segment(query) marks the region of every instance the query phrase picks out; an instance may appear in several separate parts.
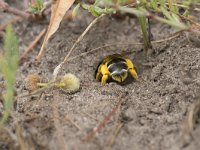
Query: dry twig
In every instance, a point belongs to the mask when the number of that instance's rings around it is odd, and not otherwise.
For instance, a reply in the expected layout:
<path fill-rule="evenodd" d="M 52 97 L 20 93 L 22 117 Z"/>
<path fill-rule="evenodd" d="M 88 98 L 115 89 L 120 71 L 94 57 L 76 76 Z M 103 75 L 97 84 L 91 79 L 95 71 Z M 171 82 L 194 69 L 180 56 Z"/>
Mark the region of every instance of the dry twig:
<path fill-rule="evenodd" d="M 38 36 L 37 36 L 33 42 L 31 42 L 29 46 L 25 49 L 20 58 L 20 60 L 25 59 L 28 53 L 33 49 L 43 36 L 46 31 L 46 29 L 43 29 Z"/>
<path fill-rule="evenodd" d="M 89 114 L 90 113 L 85 112 L 81 111 L 83 112 L 79 112 L 79 113 L 87 116 L 92 119 L 96 121 L 100 121 L 98 119 Z"/>
<path fill-rule="evenodd" d="M 110 44 L 105 44 L 104 46 L 100 46 L 93 49 L 89 51 L 82 53 L 79 55 L 72 57 L 71 57 L 65 62 L 71 61 L 78 58 L 93 52 L 106 47 L 117 46 L 132 45 L 143 45 L 143 43 L 112 43 Z M 156 40 L 151 42 L 152 44 L 156 44 L 166 42 L 174 39 L 178 37 L 183 31 L 179 31 L 166 38 L 160 40 Z"/>
<path fill-rule="evenodd" d="M 124 123 L 118 123 L 120 124 L 116 124 L 118 125 L 116 126 L 113 134 L 108 143 L 108 148 L 111 149 L 111 148 L 115 142 L 118 135 L 120 131 L 124 125 Z"/>
<path fill-rule="evenodd" d="M 79 130 L 82 131 L 82 128 L 73 121 L 69 116 L 65 116 L 65 119 L 68 121 L 75 127 Z"/>
<path fill-rule="evenodd" d="M 15 8 L 10 6 L 5 2 L 2 0 L 0 0 L 0 9 L 4 10 L 6 12 L 11 13 L 15 15 L 20 16 L 23 18 L 29 19 L 31 15 L 31 14 L 28 13 Z"/>
<path fill-rule="evenodd" d="M 98 47 L 87 52 L 81 54 L 77 56 L 70 58 L 69 57 L 71 53 L 79 42 L 82 40 L 85 35 L 89 30 L 100 18 L 104 16 L 104 15 L 101 16 L 92 21 L 88 27 L 86 29 L 80 36 L 74 44 L 62 62 L 57 66 L 56 67 L 54 70 L 53 74 L 54 80 L 56 79 L 60 71 L 64 64 L 71 60 L 75 59 L 92 52 L 98 50 L 98 49 L 112 46 L 121 45 L 143 45 L 143 43 L 121 43 L 107 44 L 103 46 Z M 171 36 L 168 37 L 168 38 L 155 41 L 150 42 L 153 44 L 155 44 L 165 42 L 173 39 L 179 36 L 180 36 L 180 34 L 185 30 L 180 30 L 182 31 L 179 31 L 175 33 Z"/>
<path fill-rule="evenodd" d="M 199 148 L 199 141 L 197 136 L 196 138 L 196 135 L 194 131 L 193 131 L 195 127 L 195 122 L 199 119 L 198 116 L 199 118 L 200 108 L 200 100 L 197 101 L 193 103 L 188 111 L 186 119 L 184 122 L 182 131 L 180 139 L 180 143 L 181 142 L 183 147 L 184 147 L 190 143 L 192 139 L 193 141 L 194 139 L 194 141 Z"/>
<path fill-rule="evenodd" d="M 11 13 L 15 15 L 19 16 L 25 19 L 32 20 L 32 21 L 39 20 L 43 18 L 44 18 L 45 15 L 48 15 L 48 13 L 46 13 L 46 10 L 50 10 L 48 8 L 50 7 L 51 1 L 50 1 L 46 3 L 45 4 L 44 9 L 38 14 L 32 14 L 18 9 L 10 6 L 10 5 L 2 0 L 0 0 L 0 9 L 1 9 L 5 12 Z"/>
<path fill-rule="evenodd" d="M 189 128 L 187 128 L 190 134 L 192 132 L 194 128 L 194 124 L 197 119 L 198 115 L 199 112 L 200 114 L 200 100 L 196 102 L 192 104 L 192 105 L 188 113 L 187 122 L 187 127 Z"/>
<path fill-rule="evenodd" d="M 26 150 L 30 148 L 30 150 L 34 150 L 33 147 L 31 149 L 28 144 L 25 140 L 22 134 L 22 130 L 18 122 L 19 121 L 16 121 L 15 126 L 16 134 L 20 147 L 21 150 Z"/>
<path fill-rule="evenodd" d="M 94 19 L 85 30 L 79 37 L 77 40 L 73 45 L 66 56 L 65 57 L 63 61 L 54 69 L 53 75 L 54 81 L 57 77 L 57 76 L 59 73 L 64 64 L 67 62 L 70 55 L 74 49 L 77 45 L 83 38 L 91 28 L 95 23 L 96 25 L 96 22 L 104 16 L 105 16 L 104 14 Z"/>
<path fill-rule="evenodd" d="M 100 132 L 101 129 L 105 127 L 105 126 L 111 118 L 113 116 L 114 116 L 121 105 L 123 103 L 127 100 L 126 98 L 122 98 L 122 96 L 120 97 L 123 99 L 119 100 L 119 101 L 116 106 L 112 108 L 112 109 L 108 114 L 108 115 L 104 117 L 104 118 L 100 123 L 100 124 L 95 127 L 94 127 L 92 131 L 88 133 L 82 141 L 83 142 L 88 142 L 94 137 L 96 133 Z"/>

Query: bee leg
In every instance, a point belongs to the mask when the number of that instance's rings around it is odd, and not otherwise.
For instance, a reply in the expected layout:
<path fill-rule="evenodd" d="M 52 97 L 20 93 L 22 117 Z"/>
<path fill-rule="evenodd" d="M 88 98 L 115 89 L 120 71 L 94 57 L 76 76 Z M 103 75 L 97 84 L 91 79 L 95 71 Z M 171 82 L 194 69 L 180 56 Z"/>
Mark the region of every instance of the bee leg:
<path fill-rule="evenodd" d="M 101 81 L 102 74 L 98 72 L 96 75 L 96 79 L 97 81 Z"/>
<path fill-rule="evenodd" d="M 101 81 L 101 85 L 105 85 L 107 80 L 108 80 L 108 77 L 110 77 L 106 74 L 105 73 L 102 77 Z"/>
<path fill-rule="evenodd" d="M 138 80 L 138 77 L 136 69 L 133 63 L 133 62 L 128 59 L 126 59 L 127 64 L 129 73 L 130 73 L 132 77 L 136 80 Z"/>
<path fill-rule="evenodd" d="M 138 80 L 138 76 L 136 70 L 132 68 L 131 69 L 130 67 L 129 72 L 134 79 L 137 80 Z"/>

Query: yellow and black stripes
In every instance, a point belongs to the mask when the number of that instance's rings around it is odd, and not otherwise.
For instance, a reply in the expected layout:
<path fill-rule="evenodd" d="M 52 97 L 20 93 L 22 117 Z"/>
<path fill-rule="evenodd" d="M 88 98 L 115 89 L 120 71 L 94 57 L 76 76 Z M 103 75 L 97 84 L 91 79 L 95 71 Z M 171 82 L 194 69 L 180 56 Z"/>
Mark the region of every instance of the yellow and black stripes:
<path fill-rule="evenodd" d="M 127 77 L 129 72 L 134 79 L 138 79 L 137 73 L 134 65 L 130 59 L 126 58 L 126 57 L 119 54 L 112 54 L 114 55 L 110 55 L 103 59 L 103 60 L 98 67 L 96 74 L 96 80 L 100 81 L 103 86 L 108 80 L 109 79 L 111 79 L 118 82 L 123 82 Z"/>

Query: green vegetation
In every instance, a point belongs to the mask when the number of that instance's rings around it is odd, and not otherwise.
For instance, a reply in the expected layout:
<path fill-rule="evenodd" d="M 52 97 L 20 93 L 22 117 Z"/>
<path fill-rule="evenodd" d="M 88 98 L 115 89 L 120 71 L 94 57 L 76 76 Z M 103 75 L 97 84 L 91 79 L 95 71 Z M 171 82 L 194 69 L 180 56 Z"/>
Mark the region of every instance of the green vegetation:
<path fill-rule="evenodd" d="M 29 12 L 33 13 L 37 13 L 36 14 L 41 12 L 43 10 L 44 6 L 44 1 L 42 0 L 35 0 L 35 3 L 31 3 L 29 6 L 29 9 L 28 7 Z"/>
<path fill-rule="evenodd" d="M 192 5 L 198 3 L 198 0 L 187 0 L 183 1 L 171 0 L 148 0 L 150 1 L 144 0 L 133 1 L 125 0 L 117 0 L 116 2 L 113 0 L 96 0 L 93 4 L 79 3 L 75 9 L 76 14 L 77 14 L 78 8 L 81 6 L 85 9 L 89 11 L 92 15 L 96 17 L 101 15 L 104 14 L 115 14 L 116 12 L 127 13 L 135 15 L 138 19 L 142 30 L 144 42 L 144 48 L 147 50 L 150 46 L 148 34 L 147 22 L 147 18 L 153 19 L 165 24 L 167 24 L 180 30 L 186 30 L 190 28 L 190 24 L 186 23 L 181 20 L 185 17 L 187 18 L 189 14 L 189 10 L 191 9 Z M 183 11 L 185 12 L 180 12 Z"/>
<path fill-rule="evenodd" d="M 14 89 L 16 72 L 18 67 L 19 53 L 19 47 L 18 40 L 13 30 L 11 25 L 9 25 L 6 29 L 6 33 L 4 41 L 4 54 L 2 55 L 0 55 L 0 72 L 3 77 L 5 81 L 5 92 L 3 96 L 4 108 L 3 116 L 0 121 L 0 127 L 8 118 L 13 105 L 14 93 Z"/>

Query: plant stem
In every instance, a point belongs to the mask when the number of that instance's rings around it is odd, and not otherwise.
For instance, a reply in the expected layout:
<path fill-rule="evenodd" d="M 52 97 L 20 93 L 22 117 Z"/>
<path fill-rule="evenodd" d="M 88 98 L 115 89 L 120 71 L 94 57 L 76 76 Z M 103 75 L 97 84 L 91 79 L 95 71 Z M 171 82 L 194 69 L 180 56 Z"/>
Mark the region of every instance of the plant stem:
<path fill-rule="evenodd" d="M 1 0 L 0 1 L 0 8 L 4 10 L 5 12 L 9 12 L 22 17 L 27 19 L 32 15 L 30 14 L 25 12 L 10 6 L 5 2 Z"/>
<path fill-rule="evenodd" d="M 143 34 L 144 48 L 147 53 L 148 48 L 150 47 L 149 42 L 149 37 L 147 37 L 151 35 L 148 35 L 147 27 L 146 20 L 147 18 L 143 16 L 139 16 L 138 18 L 142 31 Z"/>

